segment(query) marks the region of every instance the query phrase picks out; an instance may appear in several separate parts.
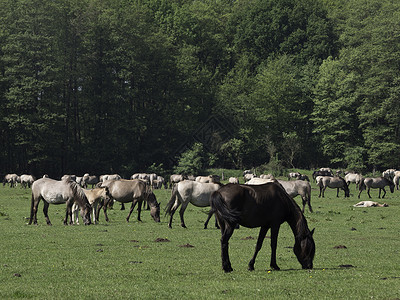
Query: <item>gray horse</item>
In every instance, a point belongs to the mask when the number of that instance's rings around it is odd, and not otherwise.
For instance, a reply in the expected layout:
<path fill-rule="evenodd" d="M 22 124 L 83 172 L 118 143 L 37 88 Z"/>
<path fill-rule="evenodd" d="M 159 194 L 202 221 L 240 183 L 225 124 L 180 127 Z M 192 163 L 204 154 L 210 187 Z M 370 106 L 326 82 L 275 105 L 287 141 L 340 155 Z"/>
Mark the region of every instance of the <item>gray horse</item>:
<path fill-rule="evenodd" d="M 290 196 L 294 198 L 298 195 L 300 195 L 302 199 L 303 208 L 302 209 L 303 214 L 305 209 L 306 204 L 308 205 L 310 213 L 311 211 L 312 213 L 312 208 L 310 203 L 311 199 L 311 185 L 308 181 L 298 180 L 290 181 L 278 180 L 278 181 L 283 187 Z"/>
<path fill-rule="evenodd" d="M 29 224 L 30 226 L 32 223 L 37 224 L 37 215 L 38 205 L 41 199 L 43 199 L 44 206 L 43 210 L 47 224 L 52 225 L 48 216 L 48 210 L 49 204 L 67 204 L 66 213 L 64 224 L 67 225 L 68 215 L 70 218 L 70 224 L 72 224 L 72 211 L 71 209 L 74 203 L 77 203 L 80 208 L 82 217 L 85 225 L 91 224 L 90 214 L 91 210 L 91 207 L 83 190 L 75 181 L 67 180 L 58 181 L 48 178 L 42 178 L 35 181 L 32 185 L 31 212 Z"/>
<path fill-rule="evenodd" d="M 122 179 L 120 180 L 108 180 L 104 182 L 99 186 L 102 188 L 106 188 L 108 191 L 110 197 L 116 201 L 123 203 L 127 203 L 132 202 L 131 208 L 129 213 L 126 219 L 128 222 L 131 215 L 136 204 L 138 203 L 138 221 L 142 221 L 140 217 L 142 204 L 143 201 L 147 201 L 150 207 L 150 213 L 155 222 L 160 222 L 160 207 L 158 202 L 150 187 L 146 185 L 146 183 L 138 179 L 130 180 L 126 180 Z M 108 202 L 104 202 L 104 206 L 101 202 L 96 213 L 96 219 L 98 219 L 99 211 L 103 207 L 104 212 L 106 221 L 109 221 L 106 211 L 107 210 Z"/>
<path fill-rule="evenodd" d="M 348 186 L 345 180 L 341 177 L 320 176 L 318 176 L 317 179 L 317 184 L 320 188 L 320 192 L 319 197 L 324 197 L 324 193 L 327 187 L 332 188 L 336 188 L 337 190 L 337 197 L 339 197 L 339 189 L 343 190 L 345 194 L 345 197 L 349 197 L 350 195 Z"/>
<path fill-rule="evenodd" d="M 390 180 L 384 177 L 379 177 L 377 178 L 363 178 L 360 184 L 358 198 L 360 198 L 360 195 L 363 190 L 367 189 L 367 193 L 370 199 L 371 198 L 372 198 L 370 194 L 370 189 L 373 188 L 379 188 L 379 194 L 378 198 L 380 198 L 381 192 L 382 189 L 384 193 L 382 197 L 383 199 L 386 194 L 384 187 L 388 185 L 392 194 L 394 191 L 395 184 Z"/>

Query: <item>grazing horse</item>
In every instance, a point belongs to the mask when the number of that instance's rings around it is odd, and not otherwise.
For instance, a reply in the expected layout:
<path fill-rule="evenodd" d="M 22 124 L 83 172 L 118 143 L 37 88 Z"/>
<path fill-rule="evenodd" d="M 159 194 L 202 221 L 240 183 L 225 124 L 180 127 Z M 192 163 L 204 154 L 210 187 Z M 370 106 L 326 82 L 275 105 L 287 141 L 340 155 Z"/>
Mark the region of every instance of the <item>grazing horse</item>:
<path fill-rule="evenodd" d="M 181 225 L 183 228 L 187 228 L 184 221 L 184 213 L 189 203 L 191 203 L 195 206 L 200 207 L 206 207 L 211 205 L 209 200 L 211 193 L 219 189 L 221 185 L 218 183 L 202 183 L 194 181 L 186 180 L 178 183 L 173 187 L 170 200 L 166 207 L 166 214 L 170 214 L 169 228 L 172 228 L 173 215 L 180 205 L 182 205 L 179 212 L 181 221 Z M 212 213 L 210 213 L 204 225 L 206 230 L 208 222 L 212 215 Z"/>
<path fill-rule="evenodd" d="M 383 199 L 386 194 L 386 192 L 384 188 L 385 186 L 389 186 L 391 193 L 393 193 L 395 184 L 390 180 L 384 177 L 379 177 L 377 178 L 364 178 L 362 179 L 359 187 L 359 191 L 358 198 L 360 198 L 360 195 L 363 190 L 367 189 L 367 193 L 370 199 L 371 198 L 372 198 L 370 194 L 370 189 L 373 188 L 379 188 L 379 194 L 378 198 L 380 198 L 381 192 L 382 189 L 384 193 L 382 197 Z"/>
<path fill-rule="evenodd" d="M 19 176 L 18 175 L 14 173 L 15 174 L 9 174 L 5 175 L 4 179 L 3 180 L 3 185 L 4 187 L 6 183 L 9 183 L 10 187 L 16 187 L 17 184 L 19 180 Z"/>
<path fill-rule="evenodd" d="M 261 185 L 247 185 L 227 184 L 212 194 L 210 200 L 212 209 L 211 211 L 215 213 L 221 228 L 221 247 L 222 267 L 225 272 L 229 272 L 233 271 L 229 258 L 228 247 L 229 240 L 232 235 L 235 228 L 238 224 L 250 228 L 261 227 L 258 238 L 254 254 L 248 265 L 248 270 L 254 270 L 255 259 L 262 245 L 267 232 L 271 227 L 271 256 L 270 267 L 276 270 L 280 270 L 276 262 L 276 252 L 278 235 L 281 224 L 287 222 L 290 226 L 295 237 L 294 252 L 303 269 L 311 269 L 313 266 L 313 260 L 315 253 L 315 244 L 312 236 L 315 229 L 310 231 L 307 225 L 307 222 L 299 207 L 296 203 L 278 183 L 271 182 Z"/>
<path fill-rule="evenodd" d="M 359 189 L 359 186 L 362 179 L 362 175 L 361 175 L 357 173 L 347 173 L 344 178 L 348 186 L 351 184 L 349 183 L 354 183 L 356 186 L 356 190 Z"/>
<path fill-rule="evenodd" d="M 96 188 L 91 190 L 83 189 L 83 190 L 88 200 L 88 201 L 92 208 L 93 214 L 93 223 L 96 224 L 99 220 L 98 221 L 98 216 L 96 216 L 97 208 L 101 201 L 102 202 L 108 202 L 110 199 L 109 193 L 107 189 L 105 188 Z M 73 223 L 79 225 L 78 212 L 78 206 L 75 202 L 72 207 Z"/>
<path fill-rule="evenodd" d="M 72 216 L 72 212 L 71 208 L 75 201 L 81 209 L 81 215 L 84 221 L 85 225 L 91 224 L 90 214 L 91 210 L 91 207 L 83 190 L 75 181 L 67 180 L 58 181 L 47 178 L 42 178 L 35 181 L 32 186 L 31 211 L 29 225 L 33 223 L 37 225 L 37 215 L 38 205 L 41 199 L 43 199 L 44 206 L 43 210 L 47 224 L 52 225 L 48 216 L 48 210 L 49 204 L 60 204 L 67 203 L 66 214 L 63 224 L 67 225 L 68 215 L 70 218 L 70 224 L 73 224 Z"/>
<path fill-rule="evenodd" d="M 317 185 L 321 188 L 320 189 L 319 197 L 324 197 L 324 193 L 327 187 L 332 188 L 336 188 L 337 190 L 337 197 L 339 197 L 339 189 L 340 189 L 344 190 L 345 196 L 346 197 L 350 197 L 349 189 L 347 184 L 345 180 L 341 177 L 320 176 L 318 179 Z"/>
<path fill-rule="evenodd" d="M 109 196 L 116 201 L 123 203 L 127 203 L 132 202 L 131 208 L 129 213 L 126 219 L 128 223 L 131 215 L 136 204 L 138 203 L 138 221 L 142 221 L 140 217 L 142 204 L 143 201 L 147 201 L 150 207 L 150 213 L 155 222 L 160 222 L 160 207 L 153 192 L 152 192 L 150 187 L 144 182 L 139 179 L 135 179 L 133 180 L 110 180 L 103 182 L 100 186 L 101 188 L 105 188 L 109 191 Z M 109 221 L 108 217 L 106 212 L 109 200 L 104 203 L 104 206 L 101 202 L 98 209 L 96 213 L 96 219 L 98 219 L 99 213 L 102 206 L 104 211 L 106 221 Z"/>

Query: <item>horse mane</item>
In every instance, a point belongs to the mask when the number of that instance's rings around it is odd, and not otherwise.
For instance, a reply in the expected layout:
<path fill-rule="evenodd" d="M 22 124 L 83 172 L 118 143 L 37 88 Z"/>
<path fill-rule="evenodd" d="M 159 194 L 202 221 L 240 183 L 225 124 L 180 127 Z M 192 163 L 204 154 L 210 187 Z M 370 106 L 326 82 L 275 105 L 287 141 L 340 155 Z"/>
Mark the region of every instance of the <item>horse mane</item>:
<path fill-rule="evenodd" d="M 280 183 L 276 181 L 275 184 L 279 187 L 280 199 L 283 200 L 289 212 L 289 217 L 287 221 L 292 229 L 296 239 L 301 239 L 310 232 L 308 226 L 307 222 L 298 204 L 294 200 L 286 191 Z"/>
<path fill-rule="evenodd" d="M 82 207 L 89 205 L 90 205 L 85 194 L 83 190 L 75 181 L 71 180 L 70 179 L 67 183 L 70 187 L 72 190 L 74 197 L 75 200 L 77 200 L 79 206 Z"/>

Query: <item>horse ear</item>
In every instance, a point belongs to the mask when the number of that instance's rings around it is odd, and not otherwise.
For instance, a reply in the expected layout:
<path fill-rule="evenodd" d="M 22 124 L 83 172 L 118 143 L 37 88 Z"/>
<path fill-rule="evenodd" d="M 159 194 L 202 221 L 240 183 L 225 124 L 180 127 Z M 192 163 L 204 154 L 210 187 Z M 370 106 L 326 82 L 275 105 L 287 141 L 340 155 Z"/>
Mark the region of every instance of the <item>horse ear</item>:
<path fill-rule="evenodd" d="M 315 229 L 316 228 L 312 229 L 311 234 L 311 236 L 313 236 Z"/>

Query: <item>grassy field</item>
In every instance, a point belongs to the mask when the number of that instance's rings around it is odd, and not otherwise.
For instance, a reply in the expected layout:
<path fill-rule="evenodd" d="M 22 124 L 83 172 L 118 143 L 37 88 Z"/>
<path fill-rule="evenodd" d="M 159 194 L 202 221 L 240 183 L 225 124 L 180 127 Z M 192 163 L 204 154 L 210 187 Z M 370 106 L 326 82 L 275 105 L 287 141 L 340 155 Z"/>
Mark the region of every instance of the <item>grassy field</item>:
<path fill-rule="evenodd" d="M 327 190 L 325 198 L 318 198 L 318 189 L 313 183 L 312 204 L 315 213 L 305 213 L 310 229 L 315 228 L 316 255 L 313 270 L 302 270 L 292 250 L 294 239 L 289 226 L 285 223 L 281 228 L 278 242 L 277 262 L 282 271 L 269 271 L 270 250 L 268 237 L 258 256 L 253 273 L 247 270 L 247 265 L 254 251 L 258 230 L 243 228 L 236 230 L 230 241 L 230 256 L 234 271 L 226 275 L 221 269 L 220 246 L 220 232 L 212 226 L 206 230 L 202 229 L 207 210 L 189 205 L 185 213 L 186 229 L 180 227 L 179 215 L 175 214 L 172 230 L 167 227 L 167 217 L 162 216 L 162 223 L 154 223 L 148 211 L 144 211 L 141 224 L 136 221 L 136 214 L 132 215 L 130 224 L 125 221 L 127 211 L 120 211 L 118 203 L 109 213 L 110 222 L 106 223 L 100 214 L 100 224 L 88 226 L 63 226 L 63 221 L 65 206 L 50 205 L 49 216 L 54 226 L 47 226 L 42 212 L 43 204 L 39 205 L 38 226 L 26 226 L 30 210 L 30 189 L 0 187 L 0 299 L 7 299 L 103 299 L 107 298 L 122 299 L 344 299 L 400 299 L 400 236 L 399 232 L 400 192 L 388 193 L 384 201 L 390 205 L 385 208 L 355 208 L 351 206 L 359 201 L 354 186 L 350 187 L 352 194 L 350 198 L 345 199 L 342 191 L 337 199 L 335 190 Z M 156 195 L 163 209 L 170 197 L 170 190 L 156 190 Z M 377 189 L 371 192 L 377 202 Z M 360 200 L 367 200 L 367 195 L 364 191 Z"/>

